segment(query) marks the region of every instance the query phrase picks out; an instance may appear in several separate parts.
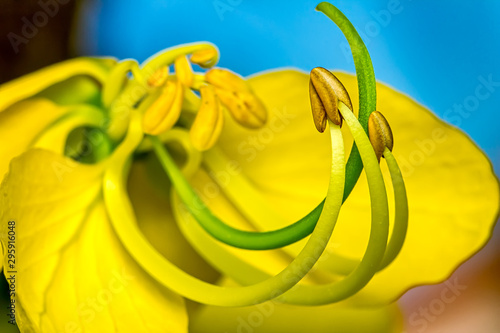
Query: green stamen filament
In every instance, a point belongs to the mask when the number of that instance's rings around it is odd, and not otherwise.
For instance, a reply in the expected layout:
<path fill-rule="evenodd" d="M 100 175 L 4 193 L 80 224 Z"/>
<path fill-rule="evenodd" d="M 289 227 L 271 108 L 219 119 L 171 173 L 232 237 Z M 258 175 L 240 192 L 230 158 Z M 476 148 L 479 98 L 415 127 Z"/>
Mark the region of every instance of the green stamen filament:
<path fill-rule="evenodd" d="M 377 159 L 370 142 L 364 131 L 351 111 L 341 103 L 341 111 L 347 124 L 350 128 L 360 150 L 364 163 L 370 190 L 370 195 L 372 206 L 372 229 L 369 241 L 364 257 L 347 277 L 342 280 L 323 285 L 312 286 L 308 285 L 297 285 L 278 299 L 283 302 L 304 305 L 319 305 L 337 302 L 354 294 L 363 288 L 377 271 L 392 261 L 399 251 L 405 233 L 404 222 L 406 197 L 404 193 L 404 185 L 400 176 L 391 163 L 390 169 L 395 189 L 397 216 L 392 238 L 389 243 L 390 248 L 386 249 L 388 230 L 388 208 L 384 182 Z M 199 225 L 193 223 L 190 215 L 180 209 L 178 196 L 173 196 L 174 214 L 183 233 L 195 247 L 197 251 L 222 273 L 245 285 L 263 280 L 269 275 L 250 264 L 242 262 L 233 254 L 229 252 L 203 232 Z"/>
<path fill-rule="evenodd" d="M 408 204 L 405 186 L 401 172 L 395 159 L 390 150 L 386 148 L 383 154 L 387 163 L 389 170 L 394 193 L 395 207 L 395 214 L 393 228 L 383 259 L 378 270 L 380 271 L 389 265 L 398 255 L 403 245 L 406 235 L 408 224 Z M 318 268 L 336 274 L 349 275 L 359 264 L 359 260 L 347 258 L 334 253 L 331 253 L 327 261 L 322 261 L 318 264 Z"/>
<path fill-rule="evenodd" d="M 380 269 L 387 267 L 398 255 L 404 243 L 408 226 L 408 203 L 405 186 L 400 169 L 393 155 L 390 150 L 386 148 L 384 151 L 383 155 L 387 163 L 390 173 L 394 192 L 395 204 L 395 213 L 393 233 L 388 244 L 387 249 L 381 264 Z"/>
<path fill-rule="evenodd" d="M 263 250 L 279 248 L 292 243 L 302 238 L 303 230 L 301 228 L 307 227 L 313 230 L 316 224 L 313 218 L 320 215 L 323 205 L 319 206 L 309 214 L 301 220 L 287 227 L 275 231 L 261 232 L 257 232 L 245 231 L 234 228 L 226 224 L 214 215 L 206 205 L 205 205 L 173 162 L 165 163 L 171 160 L 163 148 L 162 142 L 155 137 L 150 137 L 154 149 L 162 161 L 164 160 L 163 166 L 166 172 L 180 196 L 182 200 L 201 226 L 215 238 L 229 245 L 240 248 L 256 250 Z M 298 223 L 303 220 L 314 222 L 312 223 Z"/>
<path fill-rule="evenodd" d="M 389 229 L 387 196 L 384 182 L 378 161 L 372 146 L 364 129 L 352 112 L 343 103 L 339 103 L 339 109 L 345 122 L 349 127 L 360 153 L 368 181 L 371 205 L 371 231 L 366 251 L 362 260 L 355 270 L 343 279 L 326 285 L 298 285 L 278 299 L 284 302 L 303 305 L 322 305 L 340 301 L 353 295 L 364 287 L 378 270 L 385 253 Z"/>

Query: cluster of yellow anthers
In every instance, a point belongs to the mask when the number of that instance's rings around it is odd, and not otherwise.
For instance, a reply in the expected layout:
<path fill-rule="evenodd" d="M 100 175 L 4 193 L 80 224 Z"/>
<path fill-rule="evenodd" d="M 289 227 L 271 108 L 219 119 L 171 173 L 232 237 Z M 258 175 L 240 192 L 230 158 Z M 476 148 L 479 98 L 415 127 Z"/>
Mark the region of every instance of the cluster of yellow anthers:
<path fill-rule="evenodd" d="M 185 99 L 192 99 L 193 91 L 198 92 L 201 97 L 201 103 L 190 129 L 190 136 L 193 146 L 199 150 L 203 151 L 212 147 L 221 133 L 224 121 L 223 108 L 226 108 L 236 121 L 247 128 L 259 128 L 265 124 L 267 116 L 266 110 L 262 103 L 256 96 L 246 81 L 240 76 L 226 69 L 218 68 L 212 68 L 204 73 L 194 73 L 191 64 L 196 64 L 203 68 L 209 68 L 216 64 L 217 52 L 215 48 L 207 48 L 193 53 L 188 60 L 188 55 L 179 55 L 174 62 L 175 74 L 170 75 L 169 66 L 163 66 L 157 69 L 146 81 L 149 88 L 159 90 L 155 99 L 145 110 L 143 121 L 143 129 L 146 134 L 159 135 L 172 128 L 179 120 Z"/>

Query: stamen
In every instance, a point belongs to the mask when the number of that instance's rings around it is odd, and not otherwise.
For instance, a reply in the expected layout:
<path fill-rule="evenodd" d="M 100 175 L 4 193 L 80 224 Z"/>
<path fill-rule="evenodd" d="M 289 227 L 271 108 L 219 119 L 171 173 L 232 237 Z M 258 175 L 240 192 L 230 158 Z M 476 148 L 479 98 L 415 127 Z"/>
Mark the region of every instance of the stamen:
<path fill-rule="evenodd" d="M 174 65 L 176 73 L 178 79 L 183 85 L 187 87 L 191 87 L 193 83 L 194 79 L 194 74 L 191 65 L 188 60 L 186 56 L 179 56 L 175 61 Z"/>
<path fill-rule="evenodd" d="M 210 149 L 216 142 L 221 132 L 223 126 L 224 120 L 222 109 L 220 102 L 216 95 L 213 86 L 206 85 L 200 88 L 201 100 L 201 106 L 190 130 L 190 136 L 193 146 L 200 151 L 204 151 Z"/>
<path fill-rule="evenodd" d="M 374 149 L 378 159 L 380 162 L 380 157 L 382 157 L 386 148 L 392 151 L 393 147 L 393 136 L 392 131 L 385 117 L 379 111 L 374 111 L 369 118 L 368 125 L 368 129 L 369 137 Z"/>
<path fill-rule="evenodd" d="M 143 118 L 143 126 L 144 132 L 148 134 L 157 135 L 173 127 L 179 118 L 181 111 L 184 93 L 184 88 L 179 80 L 168 80 L 161 94 L 149 107 L 146 111 Z"/>
<path fill-rule="evenodd" d="M 228 70 L 216 68 L 218 69 L 212 69 L 206 73 L 205 78 L 207 82 L 215 87 L 215 91 L 222 103 L 229 111 L 235 120 L 242 125 L 249 128 L 259 128 L 263 126 L 267 120 L 267 112 L 264 105 L 260 100 L 253 92 L 251 88 L 245 80 L 240 76 Z"/>
<path fill-rule="evenodd" d="M 388 206 L 385 186 L 379 164 L 370 142 L 364 130 L 352 112 L 344 103 L 340 102 L 339 107 L 342 116 L 349 128 L 359 149 L 365 169 L 369 187 L 371 206 L 371 231 L 368 244 L 363 258 L 354 271 L 342 280 L 323 285 L 298 285 L 278 299 L 287 303 L 305 305 L 324 305 L 345 299 L 355 294 L 367 284 L 378 270 L 385 253 L 388 235 Z"/>

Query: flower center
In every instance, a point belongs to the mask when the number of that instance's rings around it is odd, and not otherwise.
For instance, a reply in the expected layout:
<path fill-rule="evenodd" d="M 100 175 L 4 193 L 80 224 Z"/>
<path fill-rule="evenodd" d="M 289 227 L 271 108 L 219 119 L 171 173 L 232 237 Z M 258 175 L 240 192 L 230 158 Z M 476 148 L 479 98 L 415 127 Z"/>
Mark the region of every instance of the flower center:
<path fill-rule="evenodd" d="M 322 3 L 317 8 L 334 20 L 347 37 L 352 48 L 358 77 L 360 96 L 359 119 L 355 117 L 349 95 L 340 81 L 330 72 L 322 67 L 311 70 L 309 90 L 314 124 L 320 133 L 330 126 L 332 154 L 330 183 L 325 200 L 300 220 L 281 229 L 259 232 L 250 232 L 233 228 L 213 214 L 200 198 L 179 169 L 163 144 L 177 130 L 183 131 L 183 145 L 199 152 L 213 148 L 222 130 L 225 110 L 243 127 L 258 128 L 265 125 L 267 118 L 265 107 L 245 80 L 229 70 L 213 68 L 218 58 L 217 50 L 210 44 L 192 44 L 170 49 L 154 57 L 139 70 L 137 63 L 126 60 L 117 66 L 103 95 L 103 103 L 109 106 L 111 120 L 107 132 L 113 140 L 120 140 L 126 135 L 125 142 L 137 142 L 145 132 L 175 190 L 174 199 L 185 206 L 188 214 L 176 210 L 175 215 L 181 220 L 188 220 L 190 215 L 199 224 L 183 223 L 183 228 L 197 249 L 222 272 L 238 281 L 238 271 L 226 263 L 232 260 L 222 251 L 214 250 L 213 244 L 206 242 L 196 228 L 200 227 L 218 241 L 234 247 L 251 250 L 263 250 L 281 248 L 310 235 L 306 245 L 296 258 L 278 275 L 270 277 L 261 272 L 254 275 L 251 285 L 230 290 L 208 285 L 184 273 L 156 253 L 138 233 L 129 204 L 119 188 L 123 188 L 124 164 L 118 164 L 106 173 L 105 199 L 114 207 L 126 207 L 122 210 L 109 212 L 116 230 L 123 243 L 144 269 L 166 286 L 198 302 L 220 305 L 249 305 L 277 297 L 286 303 L 315 305 L 337 302 L 353 295 L 365 286 L 377 272 L 391 263 L 400 251 L 406 234 L 408 215 L 406 192 L 399 168 L 392 153 L 393 139 L 389 124 L 380 112 L 375 112 L 375 83 L 372 66 L 365 46 L 348 20 L 332 5 Z M 318 268 L 346 276 L 341 279 L 324 285 L 296 285 L 314 266 L 324 251 L 335 227 L 342 204 L 354 187 L 363 167 L 369 184 L 371 208 L 371 232 L 365 253 L 359 261 L 333 255 L 330 259 L 318 264 Z M 385 157 L 390 172 L 395 195 L 395 213 L 393 231 L 389 240 L 389 214 L 386 189 L 379 163 L 381 157 Z M 342 133 L 339 129 L 345 121 L 355 141 L 348 161 L 345 165 Z M 193 72 L 192 63 L 210 69 L 205 72 Z M 199 164 L 199 159 L 187 168 L 191 174 Z M 209 164 L 217 165 L 218 154 L 213 154 Z M 237 265 L 245 271 L 252 271 L 241 262 Z M 134 77 L 122 84 L 130 71 Z M 175 69 L 172 75 L 168 69 L 172 64 Z M 189 129 L 189 145 L 186 134 L 185 129 Z M 232 195 L 233 200 L 240 200 L 237 195 Z M 342 262 L 341 266 L 331 262 Z M 140 121 L 142 132 L 138 131 Z M 239 201 L 238 206 L 246 205 Z"/>

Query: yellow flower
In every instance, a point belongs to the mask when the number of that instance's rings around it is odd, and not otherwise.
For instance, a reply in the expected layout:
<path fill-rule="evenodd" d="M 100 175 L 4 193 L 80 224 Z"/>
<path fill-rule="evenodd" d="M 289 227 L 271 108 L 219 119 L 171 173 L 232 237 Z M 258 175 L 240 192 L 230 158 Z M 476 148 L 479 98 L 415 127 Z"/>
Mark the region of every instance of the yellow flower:
<path fill-rule="evenodd" d="M 353 75 L 318 70 L 320 79 L 297 70 L 276 70 L 244 79 L 213 68 L 205 73 L 193 73 L 187 59 L 211 69 L 219 57 L 213 44 L 199 43 L 168 49 L 140 67 L 133 61 L 81 58 L 55 65 L 0 87 L 0 139 L 4 144 L 0 148 L 0 222 L 4 273 L 14 291 L 16 319 L 22 332 L 188 332 L 250 332 L 331 331 L 354 332 L 400 332 L 400 315 L 394 301 L 412 286 L 440 282 L 486 243 L 498 213 L 499 186 L 486 157 L 462 132 L 445 124 L 411 99 L 382 84 L 377 84 L 379 112 L 368 118 L 354 93 L 358 83 Z M 345 163 L 353 142 L 349 130 L 357 143 L 365 171 L 353 189 L 351 162 Z M 282 229 L 297 220 L 311 222 L 294 234 Z M 407 236 L 405 222 L 406 192 L 410 211 Z M 328 122 L 332 138 L 317 132 L 325 129 Z M 370 120 L 369 139 L 361 125 Z M 176 62 L 176 74 L 164 69 Z M 360 110 L 359 121 L 349 109 Z M 344 204 L 344 179 L 348 198 Z"/>

